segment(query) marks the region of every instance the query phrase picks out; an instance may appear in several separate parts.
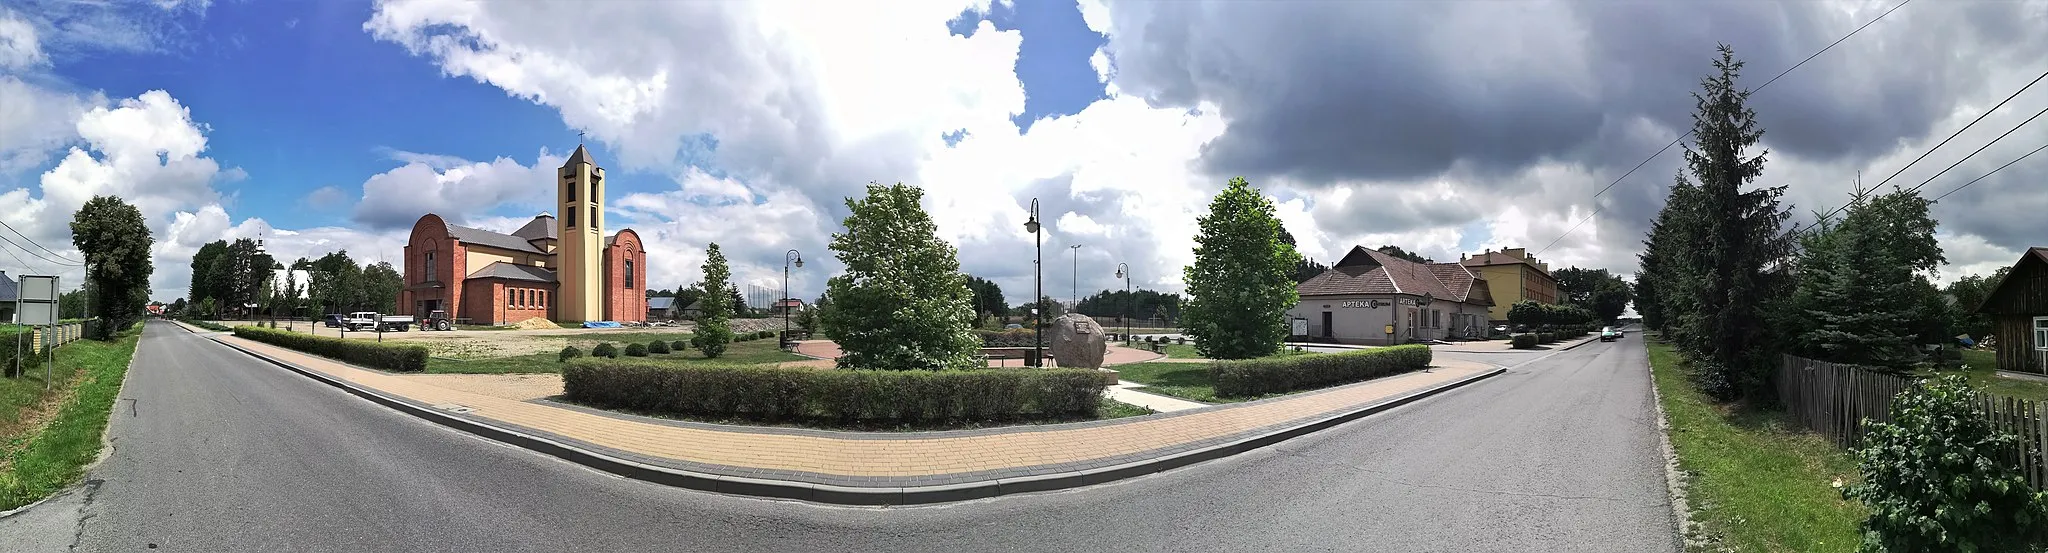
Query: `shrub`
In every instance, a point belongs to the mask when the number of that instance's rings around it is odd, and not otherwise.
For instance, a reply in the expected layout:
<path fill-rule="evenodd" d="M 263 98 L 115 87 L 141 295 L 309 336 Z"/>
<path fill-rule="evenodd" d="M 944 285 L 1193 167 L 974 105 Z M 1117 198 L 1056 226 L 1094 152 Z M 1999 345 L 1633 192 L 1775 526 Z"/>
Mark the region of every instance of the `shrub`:
<path fill-rule="evenodd" d="M 684 340 L 675 340 L 670 343 L 672 351 L 680 353 L 688 351 L 689 347 L 688 341 Z"/>
<path fill-rule="evenodd" d="M 565 396 L 573 401 L 600 407 L 669 414 L 766 420 L 813 420 L 847 422 L 930 422 L 1051 419 L 1095 415 L 1101 391 L 1108 383 L 1100 372 L 1083 369 L 984 369 L 924 371 L 867 370 L 825 370 L 754 365 L 676 365 L 643 361 L 588 359 L 569 364 L 563 371 Z"/>
<path fill-rule="evenodd" d="M 186 323 L 206 330 L 220 332 L 231 332 L 233 329 L 229 327 L 204 321 L 194 320 L 185 320 Z"/>
<path fill-rule="evenodd" d="M 583 357 L 584 353 L 580 349 L 573 346 L 567 346 L 560 351 L 558 357 L 558 361 L 565 362 L 575 358 Z"/>
<path fill-rule="evenodd" d="M 1426 345 L 1404 345 L 1368 350 L 1245 360 L 1217 361 L 1210 364 L 1209 369 L 1218 397 L 1245 397 L 1315 388 L 1364 380 L 1423 369 L 1432 361 L 1432 351 Z"/>
<path fill-rule="evenodd" d="M 1536 335 L 1524 333 L 1514 335 L 1511 339 L 1511 346 L 1516 349 L 1532 349 L 1538 346 L 1538 340 Z"/>
<path fill-rule="evenodd" d="M 423 346 L 387 344 L 370 341 L 336 338 L 260 328 L 252 325 L 232 329 L 235 336 L 377 369 L 406 372 L 417 372 L 425 369 L 428 350 Z"/>
<path fill-rule="evenodd" d="M 1947 375 L 1895 396 L 1890 404 L 1894 423 L 1871 422 L 1859 456 L 1863 482 L 1848 489 L 1844 495 L 1861 501 L 1871 511 L 1863 524 L 1863 551 L 2036 551 L 2048 542 L 2048 496 L 2032 489 L 2007 456 L 2020 448 L 2020 440 L 1999 428 L 1978 409 L 1984 398 L 1961 375 Z"/>
<path fill-rule="evenodd" d="M 593 347 L 590 353 L 591 357 L 617 358 L 619 353 L 616 347 L 608 342 L 602 342 Z"/>
<path fill-rule="evenodd" d="M 624 355 L 631 357 L 647 357 L 649 354 L 648 348 L 643 344 L 639 343 L 629 343 L 624 349 Z"/>
<path fill-rule="evenodd" d="M 976 331 L 982 342 L 982 347 L 1029 347 L 1033 345 L 1035 330 L 1028 328 L 1022 328 L 998 331 Z"/>
<path fill-rule="evenodd" d="M 1556 334 L 1548 332 L 1536 332 L 1537 339 L 1540 344 L 1548 344 L 1557 342 L 1559 338 Z"/>
<path fill-rule="evenodd" d="M 647 344 L 645 348 L 648 353 L 655 354 L 670 354 L 671 350 L 668 342 L 656 340 Z"/>

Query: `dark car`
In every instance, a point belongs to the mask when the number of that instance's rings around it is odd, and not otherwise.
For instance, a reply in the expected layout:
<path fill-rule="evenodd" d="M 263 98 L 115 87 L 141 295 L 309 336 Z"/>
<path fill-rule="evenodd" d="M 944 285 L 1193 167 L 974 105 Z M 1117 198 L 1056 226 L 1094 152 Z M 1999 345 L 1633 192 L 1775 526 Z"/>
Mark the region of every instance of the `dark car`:
<path fill-rule="evenodd" d="M 340 314 L 328 314 L 323 318 L 324 326 L 331 328 L 341 328 L 344 326 L 343 321 L 343 316 Z"/>

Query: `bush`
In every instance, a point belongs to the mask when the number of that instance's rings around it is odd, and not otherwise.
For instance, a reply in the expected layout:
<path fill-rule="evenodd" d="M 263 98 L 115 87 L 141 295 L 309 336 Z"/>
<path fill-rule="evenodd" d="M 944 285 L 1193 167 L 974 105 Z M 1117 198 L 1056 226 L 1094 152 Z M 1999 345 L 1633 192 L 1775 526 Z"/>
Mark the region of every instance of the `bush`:
<path fill-rule="evenodd" d="M 232 329 L 235 336 L 368 367 L 401 372 L 415 372 L 425 370 L 428 348 L 415 345 L 399 345 L 312 335 L 261 328 L 252 325 Z"/>
<path fill-rule="evenodd" d="M 1538 346 L 1538 339 L 1536 335 L 1524 333 L 1514 335 L 1511 339 L 1511 346 L 1516 349 L 1532 349 Z"/>
<path fill-rule="evenodd" d="M 1863 525 L 1863 551 L 2038 551 L 2048 540 L 2048 494 L 2033 490 L 2007 456 L 2021 447 L 2020 439 L 2000 429 L 1978 409 L 1984 398 L 1961 375 L 1947 375 L 1895 396 L 1891 403 L 1892 423 L 1871 422 L 1859 456 L 1863 482 L 1846 490 L 1845 496 L 1859 500 L 1871 510 Z"/>
<path fill-rule="evenodd" d="M 1095 416 L 1102 390 L 1108 383 L 1100 372 L 1083 369 L 983 369 L 927 371 L 865 370 L 825 370 L 754 365 L 676 365 L 641 361 L 588 359 L 569 364 L 563 371 L 565 396 L 572 401 L 600 407 L 656 413 L 775 421 L 788 420 L 914 423 L 963 421 L 1052 419 Z"/>
<path fill-rule="evenodd" d="M 668 342 L 656 340 L 647 344 L 645 349 L 648 353 L 655 354 L 670 354 L 671 350 Z"/>
<path fill-rule="evenodd" d="M 631 357 L 647 357 L 649 354 L 648 348 L 643 344 L 637 343 L 629 343 L 624 349 L 624 355 Z"/>
<path fill-rule="evenodd" d="M 1218 397 L 1246 397 L 1324 387 L 1403 373 L 1426 368 L 1432 360 L 1432 351 L 1426 345 L 1405 345 L 1368 350 L 1245 360 L 1217 361 L 1210 364 L 1209 369 Z"/>
<path fill-rule="evenodd" d="M 1537 340 L 1540 344 L 1549 344 L 1557 342 L 1559 339 L 1558 335 L 1548 332 L 1536 332 Z"/>
<path fill-rule="evenodd" d="M 575 358 L 583 357 L 584 353 L 580 349 L 573 346 L 567 346 L 562 349 L 558 355 L 558 361 L 565 362 Z"/>
<path fill-rule="evenodd" d="M 591 357 L 616 358 L 619 356 L 618 348 L 608 342 L 601 342 L 591 350 Z"/>
<path fill-rule="evenodd" d="M 689 347 L 688 341 L 684 340 L 675 340 L 670 343 L 671 351 L 680 353 L 688 351 Z"/>
<path fill-rule="evenodd" d="M 184 323 L 206 330 L 220 332 L 229 332 L 234 330 L 230 327 L 225 326 L 204 321 L 194 320 L 185 320 Z"/>

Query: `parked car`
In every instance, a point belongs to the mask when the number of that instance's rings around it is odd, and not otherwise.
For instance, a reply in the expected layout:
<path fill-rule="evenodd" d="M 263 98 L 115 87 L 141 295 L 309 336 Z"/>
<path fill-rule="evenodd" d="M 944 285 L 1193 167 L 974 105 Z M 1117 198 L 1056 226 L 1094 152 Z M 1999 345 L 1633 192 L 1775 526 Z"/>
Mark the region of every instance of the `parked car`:
<path fill-rule="evenodd" d="M 331 328 L 341 328 L 345 327 L 346 323 L 342 314 L 328 314 L 323 317 L 324 326 Z"/>
<path fill-rule="evenodd" d="M 1611 327 L 1604 327 L 1601 331 L 1600 338 L 1602 342 L 1611 341 L 1615 341 L 1623 336 L 1623 331 L 1622 331 L 1610 326 Z"/>
<path fill-rule="evenodd" d="M 1005 325 L 1005 329 L 1020 329 L 1024 327 L 1020 324 L 1013 323 Z"/>

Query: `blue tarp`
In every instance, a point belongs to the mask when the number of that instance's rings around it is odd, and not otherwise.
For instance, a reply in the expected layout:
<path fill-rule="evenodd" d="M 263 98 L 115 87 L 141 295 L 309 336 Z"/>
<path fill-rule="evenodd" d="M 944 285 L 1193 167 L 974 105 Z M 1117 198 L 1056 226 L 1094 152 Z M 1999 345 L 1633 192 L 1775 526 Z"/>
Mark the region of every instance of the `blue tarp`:
<path fill-rule="evenodd" d="M 590 321 L 582 323 L 584 328 L 619 328 L 621 327 L 620 323 L 611 321 Z"/>

